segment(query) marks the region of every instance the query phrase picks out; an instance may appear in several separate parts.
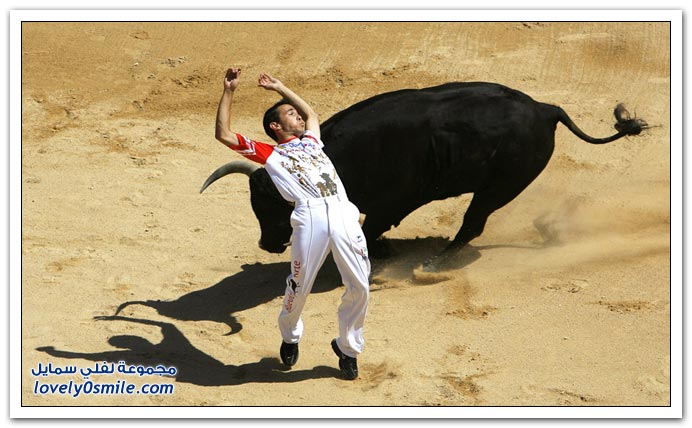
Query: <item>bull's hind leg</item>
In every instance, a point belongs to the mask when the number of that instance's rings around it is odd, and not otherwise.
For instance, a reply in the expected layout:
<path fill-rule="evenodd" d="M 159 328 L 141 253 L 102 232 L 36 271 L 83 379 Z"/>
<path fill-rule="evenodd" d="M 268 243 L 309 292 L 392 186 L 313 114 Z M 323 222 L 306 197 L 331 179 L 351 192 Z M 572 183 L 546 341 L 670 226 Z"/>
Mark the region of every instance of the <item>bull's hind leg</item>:
<path fill-rule="evenodd" d="M 459 249 L 467 245 L 470 241 L 479 236 L 483 233 L 488 217 L 497 210 L 503 207 L 515 198 L 529 185 L 531 181 L 521 185 L 514 184 L 512 185 L 499 185 L 492 188 L 476 192 L 464 216 L 463 224 L 455 237 L 445 251 L 451 251 Z"/>
<path fill-rule="evenodd" d="M 493 212 L 509 203 L 525 189 L 531 181 L 523 185 L 514 184 L 513 186 L 501 185 L 475 193 L 465 214 L 462 226 L 453 240 L 440 255 L 424 263 L 424 271 L 435 271 L 447 268 L 459 268 L 476 260 L 480 255 L 477 250 L 473 250 L 467 246 L 469 242 L 483 233 L 488 218 Z"/>
<path fill-rule="evenodd" d="M 496 210 L 505 205 L 508 201 L 501 205 L 497 204 L 485 193 L 481 194 L 476 193 L 474 196 L 464 216 L 462 225 L 455 237 L 445 250 L 447 252 L 457 250 L 467 245 L 470 241 L 479 236 L 483 233 L 488 217 Z"/>

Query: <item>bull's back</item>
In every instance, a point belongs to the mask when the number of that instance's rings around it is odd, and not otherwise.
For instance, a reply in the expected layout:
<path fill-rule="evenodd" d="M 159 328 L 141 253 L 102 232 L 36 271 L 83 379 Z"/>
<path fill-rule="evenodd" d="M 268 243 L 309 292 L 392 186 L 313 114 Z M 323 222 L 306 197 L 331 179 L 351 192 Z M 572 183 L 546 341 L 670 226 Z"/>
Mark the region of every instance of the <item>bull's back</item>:
<path fill-rule="evenodd" d="M 523 93 L 498 84 L 478 82 L 459 82 L 418 90 L 404 90 L 382 94 L 356 104 L 338 113 L 322 124 L 322 138 L 325 142 L 325 150 L 334 163 L 345 185 L 350 198 L 365 212 L 371 203 L 394 204 L 405 200 L 414 206 L 431 201 L 474 191 L 483 186 L 499 169 L 515 167 L 517 159 L 524 152 L 536 151 L 534 144 L 536 133 L 548 135 L 554 127 L 554 120 L 546 119 L 539 104 Z"/>

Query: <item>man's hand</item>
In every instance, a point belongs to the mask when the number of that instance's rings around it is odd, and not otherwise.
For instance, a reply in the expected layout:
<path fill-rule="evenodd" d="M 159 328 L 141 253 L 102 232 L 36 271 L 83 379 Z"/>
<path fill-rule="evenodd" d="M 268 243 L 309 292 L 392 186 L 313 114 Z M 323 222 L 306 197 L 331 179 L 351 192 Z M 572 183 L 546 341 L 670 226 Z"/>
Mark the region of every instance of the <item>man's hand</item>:
<path fill-rule="evenodd" d="M 276 91 L 282 86 L 282 82 L 277 79 L 266 73 L 261 73 L 258 80 L 258 86 L 262 87 L 268 90 L 272 90 Z"/>
<path fill-rule="evenodd" d="M 234 91 L 238 86 L 240 82 L 239 77 L 241 73 L 241 68 L 229 68 L 226 73 L 224 80 L 224 89 L 227 90 Z"/>

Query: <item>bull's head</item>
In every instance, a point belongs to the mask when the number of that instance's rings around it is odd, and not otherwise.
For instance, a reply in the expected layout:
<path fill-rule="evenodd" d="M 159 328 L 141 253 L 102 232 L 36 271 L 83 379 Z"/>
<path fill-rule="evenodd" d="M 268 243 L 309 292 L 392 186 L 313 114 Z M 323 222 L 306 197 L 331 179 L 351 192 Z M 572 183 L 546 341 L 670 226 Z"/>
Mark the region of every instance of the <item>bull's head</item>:
<path fill-rule="evenodd" d="M 222 166 L 212 173 L 201 188 L 200 194 L 213 182 L 226 175 L 233 173 L 243 173 L 249 177 L 252 208 L 260 224 L 261 234 L 259 244 L 260 248 L 272 253 L 283 253 L 290 240 L 292 229 L 290 222 L 290 216 L 293 208 L 279 193 L 265 169 L 256 166 L 243 161 L 235 161 Z"/>

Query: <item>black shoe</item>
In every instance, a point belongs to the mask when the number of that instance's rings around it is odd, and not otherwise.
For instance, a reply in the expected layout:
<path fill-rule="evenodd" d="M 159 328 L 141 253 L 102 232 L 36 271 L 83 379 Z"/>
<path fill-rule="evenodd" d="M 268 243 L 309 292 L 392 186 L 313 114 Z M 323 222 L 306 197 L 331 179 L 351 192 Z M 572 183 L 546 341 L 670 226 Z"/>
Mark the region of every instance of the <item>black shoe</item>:
<path fill-rule="evenodd" d="M 336 339 L 333 339 L 331 343 L 332 348 L 334 352 L 339 358 L 339 365 L 341 372 L 343 376 L 346 380 L 353 380 L 357 378 L 358 374 L 357 359 L 346 355 L 339 349 Z"/>
<path fill-rule="evenodd" d="M 299 350 L 298 343 L 293 344 L 289 344 L 282 341 L 280 349 L 280 356 L 283 363 L 289 367 L 295 365 L 298 359 L 299 355 Z"/>

